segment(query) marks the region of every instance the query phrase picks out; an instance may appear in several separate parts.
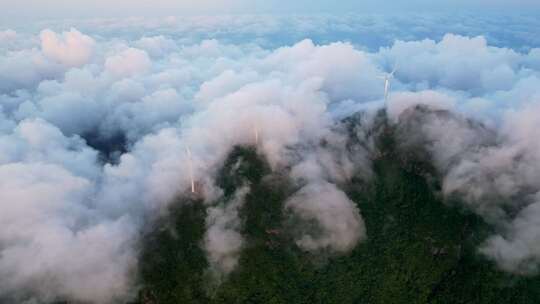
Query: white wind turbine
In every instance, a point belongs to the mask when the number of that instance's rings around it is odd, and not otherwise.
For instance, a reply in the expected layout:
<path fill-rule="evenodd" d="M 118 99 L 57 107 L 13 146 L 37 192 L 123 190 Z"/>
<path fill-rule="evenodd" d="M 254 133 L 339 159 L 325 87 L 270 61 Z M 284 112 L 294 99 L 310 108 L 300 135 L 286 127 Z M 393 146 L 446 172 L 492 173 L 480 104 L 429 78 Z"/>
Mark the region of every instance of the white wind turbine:
<path fill-rule="evenodd" d="M 387 103 L 390 90 L 391 81 L 394 77 L 395 72 L 397 71 L 397 64 L 392 71 L 391 73 L 387 73 L 381 76 L 379 76 L 379 78 L 384 80 L 384 99 Z"/>
<path fill-rule="evenodd" d="M 188 167 L 191 184 L 191 192 L 194 193 L 195 193 L 195 185 L 193 169 L 192 156 L 190 149 L 189 148 L 189 147 L 185 149 L 188 157 Z"/>
<path fill-rule="evenodd" d="M 255 145 L 258 145 L 259 139 L 259 130 L 258 125 L 254 125 L 254 133 L 255 141 Z"/>

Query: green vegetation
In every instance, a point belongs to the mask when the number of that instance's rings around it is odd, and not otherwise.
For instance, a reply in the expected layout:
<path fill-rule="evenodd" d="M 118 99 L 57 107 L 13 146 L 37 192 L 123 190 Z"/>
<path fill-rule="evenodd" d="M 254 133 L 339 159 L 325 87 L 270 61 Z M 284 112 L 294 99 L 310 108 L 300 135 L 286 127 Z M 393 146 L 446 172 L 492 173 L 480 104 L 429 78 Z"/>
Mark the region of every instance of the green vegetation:
<path fill-rule="evenodd" d="M 406 157 L 396 147 L 393 129 L 383 126 L 377 144 L 381 153 L 373 163 L 374 179 L 367 185 L 357 178 L 343 188 L 358 205 L 367 227 L 368 239 L 347 255 L 318 257 L 300 251 L 287 233 L 282 211 L 283 203 L 293 191 L 287 178 L 271 172 L 264 160 L 251 148 L 235 148 L 220 173 L 218 182 L 225 192 L 224 203 L 241 184 L 248 183 L 252 186 L 241 214 L 248 245 L 242 252 L 238 268 L 224 281 L 216 286 L 206 271 L 208 266 L 201 244 L 205 229 L 205 207 L 202 202 L 180 197 L 167 218 L 161 219 L 156 226 L 144 239 L 140 276 L 143 284 L 138 303 L 352 303 L 540 303 L 540 279 L 514 276 L 498 271 L 494 265 L 477 254 L 476 249 L 491 230 L 480 218 L 457 208 L 445 205 L 437 194 L 438 185 L 432 169 L 426 163 Z"/>

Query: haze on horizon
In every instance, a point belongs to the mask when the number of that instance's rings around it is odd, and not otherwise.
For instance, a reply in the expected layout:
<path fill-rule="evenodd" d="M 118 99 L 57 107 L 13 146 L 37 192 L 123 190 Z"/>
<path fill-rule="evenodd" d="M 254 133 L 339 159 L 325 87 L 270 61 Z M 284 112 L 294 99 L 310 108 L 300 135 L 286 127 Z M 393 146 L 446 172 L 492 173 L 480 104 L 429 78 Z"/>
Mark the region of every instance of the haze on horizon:
<path fill-rule="evenodd" d="M 343 0 L 336 4 L 334 1 L 318 0 L 311 1 L 305 0 L 298 0 L 293 3 L 276 0 L 202 0 L 198 1 L 174 0 L 157 0 L 153 1 L 135 0 L 117 0 L 113 1 L 99 0 L 81 0 L 77 1 L 61 0 L 22 0 L 16 1 L 0 0 L 1 7 L 0 14 L 0 24 L 16 22 L 30 22 L 54 19 L 93 18 L 143 16 L 148 17 L 154 17 L 176 15 L 256 13 L 332 13 L 353 12 L 357 13 L 384 12 L 398 13 L 403 12 L 434 11 L 446 11 L 458 10 L 465 11 L 472 10 L 481 12 L 486 11 L 509 10 L 518 12 L 523 11 L 528 12 L 540 10 L 540 2 L 535 0 L 516 0 L 512 1 L 496 0 L 462 0 L 438 2 L 423 0 L 413 0 L 409 1 L 401 0 L 384 2 L 372 0 L 361 1 Z"/>

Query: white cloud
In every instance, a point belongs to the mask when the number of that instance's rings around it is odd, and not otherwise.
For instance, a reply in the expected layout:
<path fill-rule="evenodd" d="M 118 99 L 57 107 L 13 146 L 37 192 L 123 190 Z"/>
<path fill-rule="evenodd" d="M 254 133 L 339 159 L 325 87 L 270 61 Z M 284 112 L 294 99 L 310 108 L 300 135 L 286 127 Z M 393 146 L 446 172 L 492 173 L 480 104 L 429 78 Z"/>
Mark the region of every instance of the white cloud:
<path fill-rule="evenodd" d="M 365 226 L 358 209 L 352 201 L 341 191 L 335 185 L 325 182 L 309 183 L 286 202 L 285 209 L 290 210 L 303 221 L 307 222 L 315 220 L 319 226 L 320 232 L 315 229 L 309 230 L 304 232 L 295 239 L 298 246 L 305 250 L 314 252 L 326 250 L 339 253 L 346 253 L 353 249 L 358 243 L 366 238 L 366 231 Z"/>
<path fill-rule="evenodd" d="M 456 101 L 451 97 L 436 91 L 422 91 L 418 92 L 399 92 L 392 95 L 388 101 L 387 110 L 389 118 L 396 122 L 399 120 L 399 116 L 406 110 L 417 105 L 422 105 L 434 110 L 453 110 L 455 107 Z"/>
<path fill-rule="evenodd" d="M 40 163 L 13 163 L 0 166 L 0 175 L 3 181 L 0 185 L 0 197 L 2 204 L 0 241 L 3 245 L 0 261 L 0 294 L 12 296 L 14 302 L 32 295 L 41 301 L 55 300 L 59 297 L 64 297 L 97 303 L 109 303 L 114 299 L 126 298 L 129 291 L 128 287 L 131 283 L 129 274 L 136 261 L 132 245 L 135 227 L 128 219 L 103 220 L 97 212 L 88 207 L 92 203 L 88 199 L 93 190 L 93 186 L 90 180 L 74 176 L 60 166 Z"/>
<path fill-rule="evenodd" d="M 249 187 L 245 186 L 237 190 L 232 200 L 217 206 L 209 208 L 206 220 L 207 231 L 204 240 L 204 248 L 207 253 L 211 268 L 211 270 L 218 280 L 231 272 L 236 268 L 241 250 L 246 243 L 241 233 L 242 224 L 239 213 L 245 201 L 245 196 L 250 191 Z"/>
<path fill-rule="evenodd" d="M 63 32 L 61 36 L 50 30 L 43 30 L 40 35 L 41 41 L 41 48 L 43 53 L 46 57 L 69 67 L 78 67 L 82 66 L 88 62 L 93 54 L 95 42 L 91 37 L 85 35 L 74 29 L 72 29 L 68 32 Z"/>
<path fill-rule="evenodd" d="M 107 58 L 105 62 L 105 70 L 115 76 L 121 78 L 126 77 L 130 77 L 147 72 L 151 66 L 151 61 L 146 52 L 138 49 L 130 48 L 125 50 L 120 53 Z"/>
<path fill-rule="evenodd" d="M 0 41 L 4 43 L 8 43 L 15 40 L 17 37 L 17 32 L 13 30 L 9 29 L 5 30 L 0 31 Z"/>
<path fill-rule="evenodd" d="M 163 56 L 168 54 L 172 51 L 176 49 L 176 44 L 174 40 L 165 37 L 161 35 L 159 36 L 147 37 L 143 37 L 135 42 L 135 46 L 145 51 L 154 57 L 158 57 Z"/>

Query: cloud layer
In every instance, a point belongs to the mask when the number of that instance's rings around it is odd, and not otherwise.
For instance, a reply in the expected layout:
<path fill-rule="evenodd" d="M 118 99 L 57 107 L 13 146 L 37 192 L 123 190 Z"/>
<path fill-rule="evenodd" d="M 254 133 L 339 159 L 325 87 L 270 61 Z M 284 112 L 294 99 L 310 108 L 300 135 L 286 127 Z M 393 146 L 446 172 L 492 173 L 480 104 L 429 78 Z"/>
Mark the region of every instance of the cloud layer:
<path fill-rule="evenodd" d="M 487 240 L 480 251 L 508 271 L 527 274 L 536 271 L 540 262 L 540 225 L 538 221 L 540 147 L 533 139 L 539 136 L 540 50 L 532 48 L 525 51 L 489 45 L 485 38 L 447 34 L 439 40 L 399 41 L 378 51 L 367 51 L 346 42 L 318 44 L 309 39 L 276 48 L 267 48 L 265 42 L 235 42 L 192 38 L 186 40 L 164 33 L 132 39 L 85 34 L 73 29 L 61 33 L 45 29 L 38 35 L 6 31 L 0 32 L 0 49 L 0 298 L 51 300 L 65 298 L 106 304 L 129 297 L 134 293 L 137 237 L 145 222 L 164 213 L 173 199 L 190 188 L 186 148 L 191 149 L 194 174 L 209 209 L 204 247 L 211 265 L 225 275 L 234 269 L 243 244 L 238 216 L 246 190 L 241 190 L 230 205 L 212 205 L 222 194 L 213 177 L 234 145 L 256 145 L 274 170 L 286 170 L 299 191 L 289 199 L 283 212 L 318 225 L 316 229 L 297 234 L 297 246 L 311 252 L 347 253 L 367 236 L 360 212 L 340 188 L 355 174 L 369 179 L 373 146 L 365 127 L 357 127 L 352 133 L 341 125 L 339 119 L 364 110 L 366 129 L 374 112 L 383 107 L 384 86 L 377 77 L 397 64 L 398 68 L 387 107 L 389 120 L 399 128 L 403 145 L 419 145 L 431 153 L 434 164 L 443 177 L 443 190 L 446 197 L 459 196 L 466 206 L 497 227 L 498 233 Z M 413 110 L 418 103 L 430 110 Z"/>

